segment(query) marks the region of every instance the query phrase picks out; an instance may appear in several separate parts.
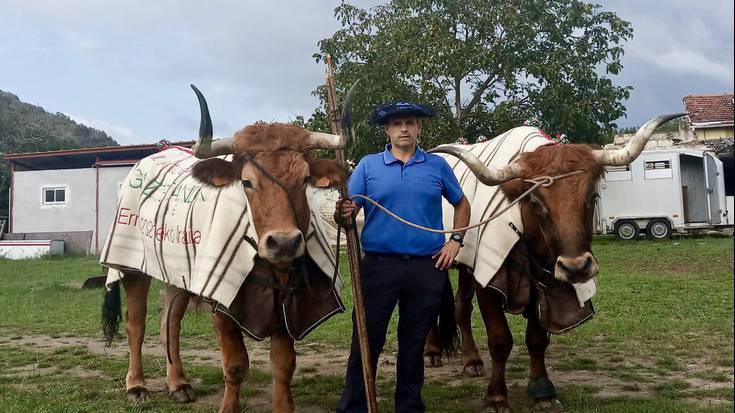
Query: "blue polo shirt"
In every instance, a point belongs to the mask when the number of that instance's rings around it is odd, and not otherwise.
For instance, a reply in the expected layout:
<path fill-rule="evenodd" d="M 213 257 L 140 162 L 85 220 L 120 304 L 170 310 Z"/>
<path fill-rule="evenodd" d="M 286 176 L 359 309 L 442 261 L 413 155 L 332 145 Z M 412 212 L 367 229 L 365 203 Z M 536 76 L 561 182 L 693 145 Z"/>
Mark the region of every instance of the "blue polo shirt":
<path fill-rule="evenodd" d="M 350 196 L 358 194 L 368 196 L 399 216 L 413 223 L 436 229 L 443 229 L 441 197 L 445 198 L 452 204 L 459 202 L 463 195 L 460 185 L 447 162 L 439 156 L 427 153 L 417 147 L 416 152 L 405 164 L 391 155 L 389 143 L 384 152 L 365 156 L 357 165 L 349 180 L 349 190 Z M 364 209 L 365 223 L 361 236 L 363 250 L 367 252 L 424 256 L 433 255 L 441 249 L 445 242 L 445 235 L 437 233 L 432 233 L 414 228 L 398 221 L 370 203 L 358 197 L 353 202 Z"/>

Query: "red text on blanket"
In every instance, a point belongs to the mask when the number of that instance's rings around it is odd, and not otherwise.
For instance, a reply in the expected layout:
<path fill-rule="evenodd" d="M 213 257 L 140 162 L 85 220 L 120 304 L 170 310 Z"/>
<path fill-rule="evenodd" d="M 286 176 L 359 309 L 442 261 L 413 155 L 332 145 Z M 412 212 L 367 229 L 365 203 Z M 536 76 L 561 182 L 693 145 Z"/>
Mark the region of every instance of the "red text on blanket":
<path fill-rule="evenodd" d="M 201 232 L 190 228 L 180 228 L 177 224 L 174 228 L 166 225 L 157 227 L 153 221 L 134 213 L 131 213 L 129 208 L 120 208 L 118 212 L 116 222 L 120 225 L 124 225 L 137 226 L 143 236 L 150 238 L 154 238 L 159 241 L 167 241 L 171 243 L 184 244 L 199 244 L 201 240 Z"/>

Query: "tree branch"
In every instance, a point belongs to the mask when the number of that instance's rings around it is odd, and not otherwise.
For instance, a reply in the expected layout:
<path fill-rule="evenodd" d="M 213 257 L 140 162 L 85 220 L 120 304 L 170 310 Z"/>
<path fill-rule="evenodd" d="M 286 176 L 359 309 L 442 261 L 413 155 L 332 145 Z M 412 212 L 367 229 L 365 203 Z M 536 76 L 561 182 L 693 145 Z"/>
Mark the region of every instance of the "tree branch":
<path fill-rule="evenodd" d="M 455 101 L 455 119 L 457 128 L 460 136 L 462 136 L 462 130 L 461 123 L 463 111 L 461 105 L 461 94 L 460 90 L 461 82 L 462 78 L 458 77 L 454 77 Z"/>
<path fill-rule="evenodd" d="M 476 104 L 477 104 L 484 93 L 490 86 L 494 84 L 497 79 L 497 73 L 493 73 L 489 74 L 487 78 L 480 85 L 475 92 L 474 96 L 464 109 L 465 113 L 471 111 Z"/>

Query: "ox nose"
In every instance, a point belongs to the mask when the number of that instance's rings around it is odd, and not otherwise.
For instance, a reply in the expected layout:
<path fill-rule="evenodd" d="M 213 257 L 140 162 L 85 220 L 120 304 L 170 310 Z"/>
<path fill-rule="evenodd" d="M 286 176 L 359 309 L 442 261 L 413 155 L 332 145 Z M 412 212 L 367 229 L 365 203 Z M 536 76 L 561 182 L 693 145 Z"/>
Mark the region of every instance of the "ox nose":
<path fill-rule="evenodd" d="M 587 281 L 599 273 L 597 263 L 593 255 L 589 252 L 588 252 L 576 257 L 568 257 L 560 256 L 557 260 L 554 277 L 562 281 L 573 283 L 579 283 Z"/>
<path fill-rule="evenodd" d="M 298 257 L 304 253 L 304 241 L 301 233 L 299 230 L 290 232 L 271 232 L 265 236 L 265 251 L 264 258 L 274 261 L 286 261 Z"/>

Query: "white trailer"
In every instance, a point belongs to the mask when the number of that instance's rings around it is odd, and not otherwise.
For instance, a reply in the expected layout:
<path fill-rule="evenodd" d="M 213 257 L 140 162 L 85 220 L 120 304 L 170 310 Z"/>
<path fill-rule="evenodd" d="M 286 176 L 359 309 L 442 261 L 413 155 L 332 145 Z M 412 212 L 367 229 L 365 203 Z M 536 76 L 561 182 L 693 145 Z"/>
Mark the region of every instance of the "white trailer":
<path fill-rule="evenodd" d="M 714 228 L 723 225 L 732 225 L 732 218 L 728 216 L 728 209 L 725 194 L 723 164 L 714 154 L 702 151 L 685 149 L 646 150 L 630 165 L 619 167 L 606 167 L 604 176 L 599 185 L 598 192 L 600 196 L 595 213 L 595 227 L 597 233 L 606 234 L 612 233 L 621 239 L 636 239 L 641 232 L 651 239 L 669 238 L 673 231 L 685 232 L 691 230 Z"/>

